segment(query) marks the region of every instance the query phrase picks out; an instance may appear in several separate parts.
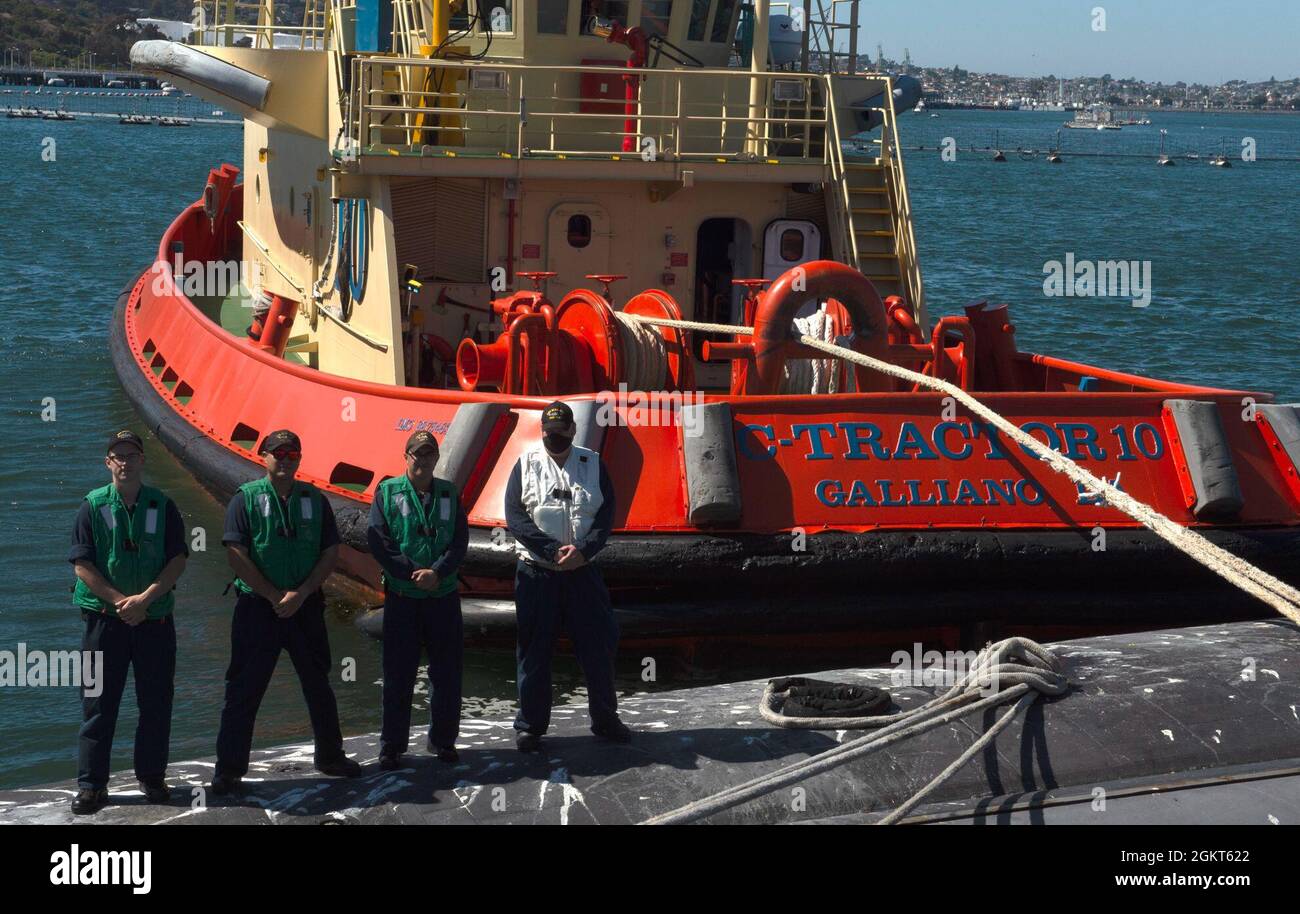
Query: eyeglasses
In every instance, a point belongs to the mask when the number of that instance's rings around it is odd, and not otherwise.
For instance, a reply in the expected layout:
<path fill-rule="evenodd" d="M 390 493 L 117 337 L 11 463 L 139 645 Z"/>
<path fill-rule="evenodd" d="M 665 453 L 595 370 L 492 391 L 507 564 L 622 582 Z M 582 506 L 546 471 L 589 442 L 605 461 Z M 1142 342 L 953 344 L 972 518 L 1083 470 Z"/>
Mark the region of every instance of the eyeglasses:
<path fill-rule="evenodd" d="M 111 454 L 107 455 L 109 460 L 118 465 L 124 465 L 137 463 L 143 460 L 143 454 L 136 452 L 128 452 L 124 454 Z"/>
<path fill-rule="evenodd" d="M 301 459 L 302 453 L 300 450 L 294 450 L 286 448 L 281 448 L 270 452 L 273 457 L 279 461 L 296 461 Z"/>
<path fill-rule="evenodd" d="M 437 450 L 429 449 L 413 452 L 407 452 L 407 456 L 416 461 L 424 462 L 435 461 L 438 459 L 439 453 Z"/>

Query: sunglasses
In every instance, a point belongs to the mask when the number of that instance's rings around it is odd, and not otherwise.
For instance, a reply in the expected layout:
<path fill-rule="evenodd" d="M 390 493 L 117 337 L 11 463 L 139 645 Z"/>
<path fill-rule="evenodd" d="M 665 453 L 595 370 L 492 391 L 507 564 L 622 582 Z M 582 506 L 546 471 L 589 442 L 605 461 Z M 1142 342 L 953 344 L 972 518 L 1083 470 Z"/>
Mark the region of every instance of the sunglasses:
<path fill-rule="evenodd" d="M 273 457 L 277 460 L 286 460 L 295 461 L 301 459 L 302 451 L 286 448 L 281 448 L 270 452 Z"/>

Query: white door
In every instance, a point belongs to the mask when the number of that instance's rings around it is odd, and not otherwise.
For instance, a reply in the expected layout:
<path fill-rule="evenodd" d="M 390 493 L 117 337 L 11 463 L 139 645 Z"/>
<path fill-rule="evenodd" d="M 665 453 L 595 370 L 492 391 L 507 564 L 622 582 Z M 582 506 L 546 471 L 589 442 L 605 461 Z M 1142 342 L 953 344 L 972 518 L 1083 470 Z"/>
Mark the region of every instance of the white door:
<path fill-rule="evenodd" d="M 795 266 L 820 259 L 821 240 L 819 228 L 812 222 L 805 220 L 779 219 L 769 224 L 764 233 L 763 260 L 763 277 L 773 281 Z M 817 304 L 811 303 L 803 307 L 797 316 L 806 316 L 816 310 Z"/>

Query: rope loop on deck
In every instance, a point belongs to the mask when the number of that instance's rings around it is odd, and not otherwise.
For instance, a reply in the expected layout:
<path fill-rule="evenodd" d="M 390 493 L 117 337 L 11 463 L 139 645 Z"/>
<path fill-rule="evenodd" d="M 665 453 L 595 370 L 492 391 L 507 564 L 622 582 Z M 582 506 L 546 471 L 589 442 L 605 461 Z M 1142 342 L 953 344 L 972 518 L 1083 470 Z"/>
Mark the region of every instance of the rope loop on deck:
<path fill-rule="evenodd" d="M 641 824 L 689 824 L 871 754 L 974 713 L 1015 700 L 1015 704 L 948 767 L 878 824 L 894 824 L 971 760 L 1040 695 L 1063 695 L 1069 685 L 1054 654 L 1032 640 L 1014 637 L 984 647 L 970 667 L 948 690 L 918 708 L 899 714 L 857 718 L 788 718 L 773 706 L 775 697 L 770 683 L 759 706 L 762 719 L 779 726 L 809 729 L 876 730 L 862 737 L 653 818 Z"/>

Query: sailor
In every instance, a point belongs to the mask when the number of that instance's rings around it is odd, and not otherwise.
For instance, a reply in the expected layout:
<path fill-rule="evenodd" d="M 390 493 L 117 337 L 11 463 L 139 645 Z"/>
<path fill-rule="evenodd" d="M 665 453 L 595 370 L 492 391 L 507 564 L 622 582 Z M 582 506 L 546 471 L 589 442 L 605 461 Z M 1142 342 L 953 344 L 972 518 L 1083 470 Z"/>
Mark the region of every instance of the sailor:
<path fill-rule="evenodd" d="M 300 439 L 290 430 L 280 430 L 269 433 L 259 447 L 268 475 L 241 486 L 228 505 L 223 539 L 238 591 L 232 625 L 232 656 L 226 675 L 225 701 L 222 711 L 212 792 L 220 796 L 238 789 L 248 767 L 256 715 L 282 650 L 287 650 L 304 693 L 315 738 L 315 768 L 326 775 L 355 777 L 362 767 L 345 756 L 335 696 L 329 682 L 331 663 L 321 587 L 336 565 L 339 540 L 331 504 L 314 485 L 294 479 L 303 454 Z"/>
<path fill-rule="evenodd" d="M 138 716 L 134 748 L 134 769 L 142 792 L 150 804 L 167 803 L 171 795 L 164 779 L 168 762 L 176 651 L 173 588 L 184 569 L 188 554 L 183 521 L 174 503 L 163 492 L 140 482 L 144 463 L 143 440 L 126 429 L 109 438 L 105 462 L 112 482 L 86 494 L 76 517 L 70 557 L 77 579 L 73 589 L 73 603 L 80 609 L 85 625 L 82 642 L 83 656 L 92 656 L 97 682 L 83 684 L 86 693 L 95 692 L 95 697 L 83 696 L 83 723 L 80 729 L 78 791 L 70 807 L 75 815 L 94 814 L 107 802 L 111 752 L 117 718 L 129 668 L 133 669 Z"/>
<path fill-rule="evenodd" d="M 383 708 L 379 760 L 382 770 L 396 770 L 409 741 L 412 702 L 422 646 L 427 653 L 430 696 L 430 722 L 426 746 L 442 762 L 455 763 L 460 759 L 454 746 L 460 722 L 463 632 L 457 573 L 468 546 L 468 521 L 454 484 L 433 475 L 440 451 L 436 437 L 423 429 L 409 436 L 405 448 L 405 473 L 379 483 L 369 516 L 368 540 L 372 554 L 382 566 L 385 590 L 383 625 Z"/>
<path fill-rule="evenodd" d="M 557 400 L 542 411 L 543 442 L 523 453 L 513 469 L 505 493 L 505 518 L 517 545 L 515 588 L 518 631 L 517 658 L 519 709 L 515 724 L 519 751 L 536 752 L 548 727 L 552 700 L 551 659 L 556 635 L 562 627 L 572 642 L 586 680 L 592 733 L 611 741 L 629 742 L 633 732 L 618 719 L 614 686 L 614 659 L 619 631 L 600 572 L 590 562 L 604 546 L 610 532 L 615 508 L 613 487 L 598 452 L 573 444 L 576 428 L 571 407 Z"/>

